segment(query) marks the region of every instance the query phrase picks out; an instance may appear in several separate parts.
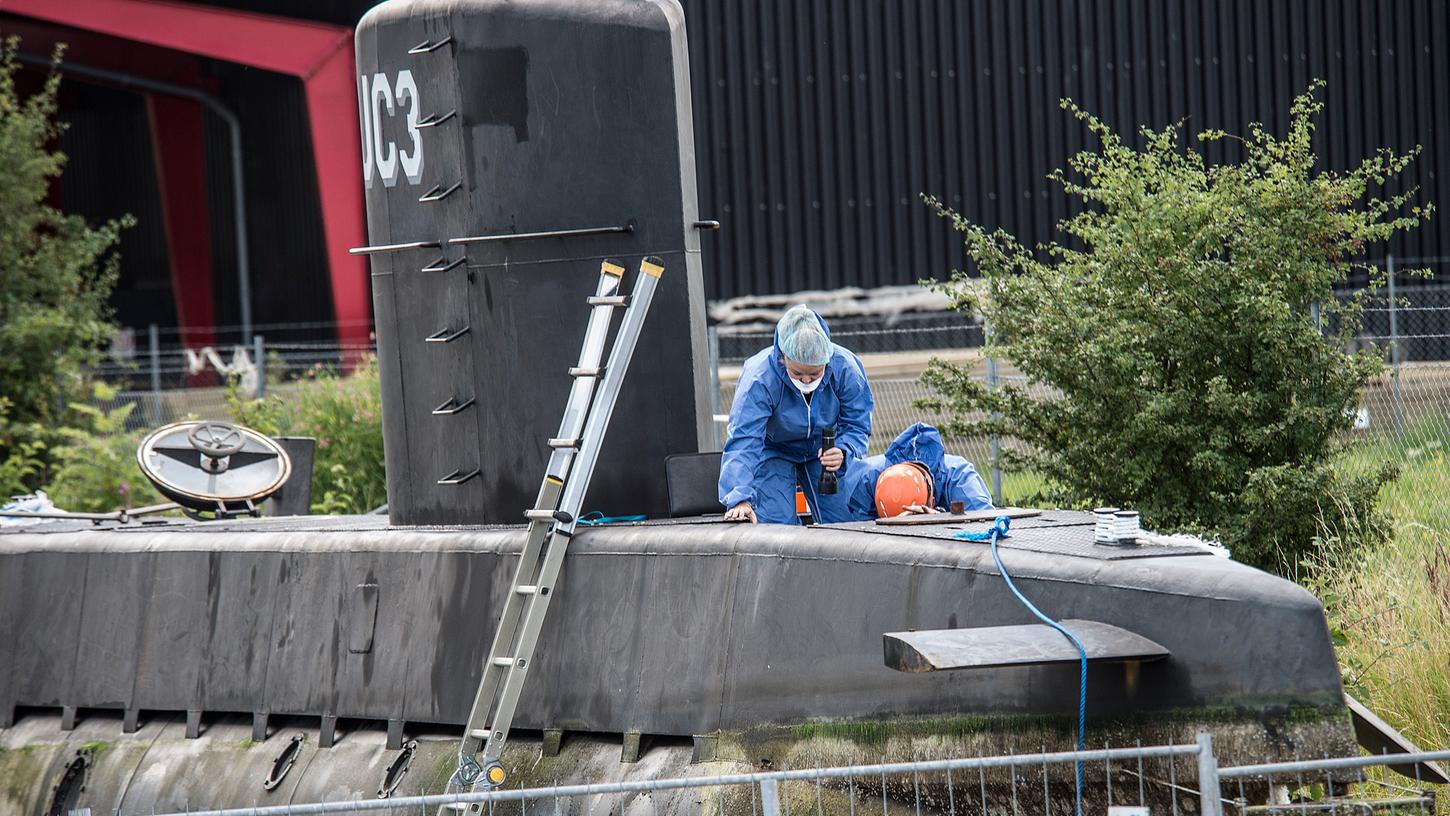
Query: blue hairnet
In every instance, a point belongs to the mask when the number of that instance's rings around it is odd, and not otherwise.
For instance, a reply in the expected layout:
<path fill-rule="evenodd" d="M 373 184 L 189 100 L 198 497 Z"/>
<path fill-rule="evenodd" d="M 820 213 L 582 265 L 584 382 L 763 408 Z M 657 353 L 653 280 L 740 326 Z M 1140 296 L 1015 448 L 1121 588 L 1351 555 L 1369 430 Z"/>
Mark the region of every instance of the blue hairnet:
<path fill-rule="evenodd" d="M 778 345 L 785 356 L 798 364 L 812 366 L 826 365 L 832 358 L 833 346 L 815 312 L 804 305 L 797 305 L 788 310 L 778 323 L 776 332 Z"/>

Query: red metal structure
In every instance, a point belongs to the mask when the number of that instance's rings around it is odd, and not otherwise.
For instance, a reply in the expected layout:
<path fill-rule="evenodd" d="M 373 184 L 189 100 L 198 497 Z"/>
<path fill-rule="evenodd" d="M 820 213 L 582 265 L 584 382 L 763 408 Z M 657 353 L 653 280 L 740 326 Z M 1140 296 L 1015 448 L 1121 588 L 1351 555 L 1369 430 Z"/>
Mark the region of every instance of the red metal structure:
<path fill-rule="evenodd" d="M 338 342 L 347 346 L 368 342 L 370 297 L 365 260 L 348 255 L 348 248 L 366 243 L 354 72 L 353 31 L 346 27 L 161 0 L 0 0 L 0 13 L 20 18 L 4 22 L 8 33 L 20 33 L 28 50 L 47 49 L 55 42 L 67 43 L 67 62 L 205 91 L 209 90 L 197 58 L 208 58 L 298 77 L 305 96 L 332 298 L 332 317 L 338 324 Z M 213 325 L 211 242 L 205 184 L 202 106 L 196 101 L 147 90 L 145 97 L 151 127 L 179 325 L 194 328 L 182 337 L 187 346 L 203 345 L 211 339 L 206 327 Z"/>

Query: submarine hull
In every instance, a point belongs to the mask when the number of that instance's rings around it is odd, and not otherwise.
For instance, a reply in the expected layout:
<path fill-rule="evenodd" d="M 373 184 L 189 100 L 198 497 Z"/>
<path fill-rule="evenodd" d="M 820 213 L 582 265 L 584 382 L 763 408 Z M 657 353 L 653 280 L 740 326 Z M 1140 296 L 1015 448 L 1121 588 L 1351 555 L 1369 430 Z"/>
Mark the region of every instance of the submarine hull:
<path fill-rule="evenodd" d="M 177 520 L 109 527 L 55 523 L 0 534 L 0 742 L 0 816 L 49 808 L 76 758 L 89 751 L 85 806 L 131 812 L 291 802 L 376 795 L 383 772 L 416 740 L 405 793 L 439 792 L 446 781 L 523 535 L 519 527 L 389 528 L 381 517 L 301 517 L 201 524 Z M 961 526 L 888 528 L 870 524 L 800 527 L 737 525 L 706 520 L 588 528 L 573 541 L 515 723 L 524 732 L 506 757 L 519 784 L 550 784 L 1070 748 L 1078 696 L 1075 663 L 908 674 L 886 667 L 883 633 L 1013 626 L 1033 622 L 997 573 L 987 544 L 950 539 Z M 1000 553 L 1019 588 L 1050 616 L 1116 625 L 1163 646 L 1164 660 L 1090 665 L 1087 704 L 1090 745 L 1188 742 L 1199 727 L 1213 730 L 1222 763 L 1354 751 L 1330 638 L 1320 603 L 1298 586 L 1191 546 L 1096 547 L 1088 514 L 1051 511 L 1016 522 Z M 288 784 L 264 792 L 261 784 L 294 736 L 304 736 Z M 695 812 L 688 794 L 650 804 L 669 812 Z M 230 768 L 224 785 L 206 768 Z"/>
<path fill-rule="evenodd" d="M 10 721 L 16 707 L 326 716 L 457 726 L 465 722 L 523 535 L 521 528 L 388 528 L 380 517 L 323 517 L 200 525 L 186 521 L 95 530 L 48 524 L 46 531 L 0 534 L 0 718 Z M 882 662 L 883 633 L 1017 625 L 1035 622 L 996 573 L 987 544 L 949 539 L 950 529 L 843 526 L 801 528 L 703 523 L 644 524 L 591 529 L 576 536 L 516 719 L 519 728 L 682 735 L 822 720 L 875 721 L 901 717 L 1002 714 L 1067 715 L 1076 711 L 1078 673 L 1075 665 L 1035 665 L 956 672 L 900 673 Z M 1097 621 L 1126 629 L 1164 646 L 1170 657 L 1152 662 L 1094 666 L 1088 677 L 1088 710 L 1095 718 L 1208 707 L 1259 709 L 1342 704 L 1339 673 L 1321 605 L 1293 584 L 1193 547 L 1147 546 L 1128 551 L 1092 546 L 1090 515 L 1050 512 L 1020 521 L 1002 547 L 1003 560 L 1024 593 L 1051 616 Z"/>

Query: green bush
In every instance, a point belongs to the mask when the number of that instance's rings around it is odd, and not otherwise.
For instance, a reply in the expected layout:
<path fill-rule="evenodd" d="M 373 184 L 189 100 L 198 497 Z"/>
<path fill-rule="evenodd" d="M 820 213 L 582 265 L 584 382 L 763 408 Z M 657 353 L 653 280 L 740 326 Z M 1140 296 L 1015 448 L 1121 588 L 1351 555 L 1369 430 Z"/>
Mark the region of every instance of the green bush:
<path fill-rule="evenodd" d="M 159 494 L 141 472 L 137 462 L 137 450 L 145 433 L 126 431 L 126 421 L 135 406 L 129 404 L 107 411 L 96 404 L 114 400 L 115 393 L 110 387 L 98 383 L 93 386 L 93 402 L 78 402 L 69 407 L 78 420 L 74 425 L 59 430 L 63 444 L 55 449 L 56 464 L 52 480 L 44 488 L 57 507 L 76 512 L 105 512 L 160 503 L 168 500 Z"/>
<path fill-rule="evenodd" d="M 1368 245 L 1420 224 L 1431 208 L 1409 207 L 1413 191 L 1380 199 L 1366 193 L 1402 171 L 1414 157 L 1382 150 L 1348 173 L 1318 171 L 1312 144 L 1317 84 L 1292 105 L 1289 132 L 1280 140 L 1253 124 L 1246 139 L 1210 130 L 1200 140 L 1234 139 L 1242 146 L 1242 162 L 1210 167 L 1181 141 L 1182 125 L 1142 132 L 1140 149 L 1070 102 L 1062 103 L 1095 134 L 1099 146 L 1070 161 L 1079 181 L 1059 170 L 1050 176 L 1085 204 L 1081 212 L 1057 225 L 1068 239 L 1031 250 L 1003 231 L 990 232 L 928 198 L 962 233 L 980 279 L 960 272 L 937 286 L 990 325 L 988 352 L 1010 361 L 1036 388 L 1010 384 L 992 392 L 959 367 L 936 362 L 924 377 L 942 396 L 925 404 L 951 413 L 943 428 L 950 435 L 999 435 L 1021 442 L 1004 456 L 1004 467 L 1041 473 L 1051 499 L 1069 506 L 1108 504 L 1138 509 L 1149 526 L 1219 535 L 1242 560 L 1268 568 L 1293 567 L 1323 534 L 1380 536 L 1385 526 L 1374 510 L 1376 491 L 1393 469 L 1347 475 L 1330 466 L 1338 441 L 1351 424 L 1359 390 L 1383 365 L 1376 351 L 1346 352 L 1360 325 L 1361 299 L 1337 300 L 1333 288 L 1355 270 L 1379 280 L 1380 270 L 1355 261 Z M 1315 324 L 1316 304 L 1327 328 Z"/>
<path fill-rule="evenodd" d="M 271 436 L 308 436 L 317 439 L 312 492 L 312 511 L 316 513 L 365 513 L 386 502 L 379 378 L 375 358 L 368 357 L 350 375 L 340 376 L 317 366 L 301 380 L 261 400 L 243 401 L 231 395 L 232 413 L 237 422 Z"/>
<path fill-rule="evenodd" d="M 25 426 L 17 427 L 11 424 L 9 418 L 12 402 L 0 394 L 0 503 L 7 496 L 30 492 L 27 486 L 34 484 L 45 467 L 45 462 L 42 458 L 47 445 L 38 433 Z"/>
<path fill-rule="evenodd" d="M 97 360 L 113 329 L 107 303 L 117 275 L 119 257 L 112 251 L 129 217 L 92 228 L 78 216 L 67 216 L 46 203 L 51 184 L 61 176 L 66 157 L 51 147 L 59 142 L 64 126 L 55 120 L 60 74 L 53 70 L 40 91 L 22 100 L 15 85 L 19 41 L 11 37 L 0 44 L 0 180 L 0 329 L 0 393 L 7 403 L 0 410 L 0 495 L 27 491 L 50 479 L 58 451 L 70 439 L 61 429 L 74 425 L 84 426 L 88 418 L 75 415 L 69 407 L 83 403 L 90 390 L 85 369 Z"/>

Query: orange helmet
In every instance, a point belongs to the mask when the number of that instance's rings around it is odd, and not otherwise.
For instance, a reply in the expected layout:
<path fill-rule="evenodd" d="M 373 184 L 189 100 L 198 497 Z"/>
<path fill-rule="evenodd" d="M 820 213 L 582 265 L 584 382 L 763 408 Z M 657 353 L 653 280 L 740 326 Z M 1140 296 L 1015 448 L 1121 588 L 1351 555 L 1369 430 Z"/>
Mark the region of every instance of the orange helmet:
<path fill-rule="evenodd" d="M 875 505 L 878 518 L 890 518 L 901 514 L 910 505 L 931 506 L 934 496 L 932 478 L 928 469 L 920 463 L 908 462 L 893 465 L 885 469 L 876 480 Z"/>

